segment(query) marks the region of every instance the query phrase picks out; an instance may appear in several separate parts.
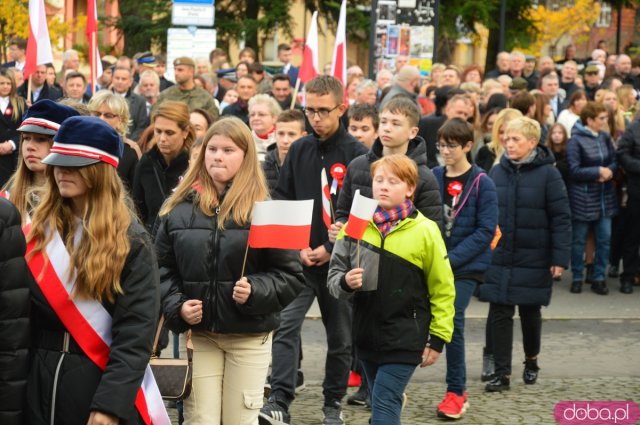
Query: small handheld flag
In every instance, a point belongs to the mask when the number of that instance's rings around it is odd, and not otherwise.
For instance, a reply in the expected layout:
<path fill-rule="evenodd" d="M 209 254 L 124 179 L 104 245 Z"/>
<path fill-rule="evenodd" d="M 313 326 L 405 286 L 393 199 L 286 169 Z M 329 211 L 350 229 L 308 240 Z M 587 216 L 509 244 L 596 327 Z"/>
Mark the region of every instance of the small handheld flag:
<path fill-rule="evenodd" d="M 291 201 L 271 201 L 257 202 L 255 205 L 248 240 L 248 247 L 257 248 L 300 249 L 304 249 L 309 247 L 313 207 L 313 200 Z"/>
<path fill-rule="evenodd" d="M 333 221 L 333 218 L 331 202 L 331 195 L 327 177 L 324 167 L 321 171 L 321 186 L 322 202 L 323 220 L 328 230 L 330 228 Z"/>
<path fill-rule="evenodd" d="M 345 233 L 354 239 L 361 240 L 372 217 L 378 205 L 376 200 L 365 197 L 360 194 L 359 188 L 355 193 L 355 194 L 347 224 L 345 228 Z"/>

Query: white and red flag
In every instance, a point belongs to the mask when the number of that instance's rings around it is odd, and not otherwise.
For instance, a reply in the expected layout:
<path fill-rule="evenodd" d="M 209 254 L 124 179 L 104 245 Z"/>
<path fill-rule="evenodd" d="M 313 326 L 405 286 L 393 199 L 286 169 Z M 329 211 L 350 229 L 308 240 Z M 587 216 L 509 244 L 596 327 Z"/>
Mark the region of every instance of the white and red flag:
<path fill-rule="evenodd" d="M 309 247 L 313 208 L 313 200 L 292 201 L 272 200 L 271 201 L 257 202 L 254 208 L 248 241 L 249 246 L 253 248 L 305 249 Z"/>
<path fill-rule="evenodd" d="M 36 70 L 37 66 L 53 62 L 52 48 L 48 30 L 47 19 L 44 4 L 44 0 L 29 0 L 29 36 L 27 46 L 25 64 L 23 72 L 25 79 Z"/>
<path fill-rule="evenodd" d="M 361 240 L 372 217 L 379 203 L 375 200 L 361 195 L 359 189 L 356 191 L 345 230 L 346 234 L 354 239 Z"/>
<path fill-rule="evenodd" d="M 317 11 L 315 11 L 312 16 L 310 25 L 304 48 L 303 57 L 298 77 L 302 83 L 306 83 L 310 80 L 318 76 L 318 38 L 317 15 Z"/>
<path fill-rule="evenodd" d="M 334 49 L 333 53 L 332 68 L 331 74 L 342 83 L 345 94 L 344 100 L 346 105 L 348 101 L 346 96 L 347 74 L 347 56 L 346 23 L 346 0 L 343 0 L 341 5 L 337 30 Z"/>
<path fill-rule="evenodd" d="M 92 88 L 92 94 L 96 91 L 97 78 L 101 76 L 103 72 L 102 64 L 98 44 L 98 22 L 96 0 L 88 0 L 87 8 L 87 12 L 86 35 L 89 43 L 88 54 L 90 69 L 90 84 Z"/>
<path fill-rule="evenodd" d="M 321 171 L 321 186 L 322 206 L 323 220 L 327 228 L 329 230 L 333 221 L 333 217 L 331 203 L 331 195 L 327 177 L 324 167 Z"/>

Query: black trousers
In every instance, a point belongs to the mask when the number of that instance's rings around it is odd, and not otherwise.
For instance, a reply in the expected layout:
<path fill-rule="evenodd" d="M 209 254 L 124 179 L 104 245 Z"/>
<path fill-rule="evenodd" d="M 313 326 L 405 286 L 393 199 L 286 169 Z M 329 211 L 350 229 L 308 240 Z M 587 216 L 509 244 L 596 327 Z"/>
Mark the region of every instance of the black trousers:
<path fill-rule="evenodd" d="M 515 305 L 507 305 L 491 303 L 489 313 L 489 322 L 492 328 L 493 344 L 493 351 L 495 363 L 495 372 L 497 376 L 511 375 L 512 359 L 513 337 L 513 317 L 515 313 Z M 522 329 L 524 353 L 527 358 L 535 357 L 539 354 L 541 343 L 541 306 L 537 305 L 519 305 L 518 308 Z"/>

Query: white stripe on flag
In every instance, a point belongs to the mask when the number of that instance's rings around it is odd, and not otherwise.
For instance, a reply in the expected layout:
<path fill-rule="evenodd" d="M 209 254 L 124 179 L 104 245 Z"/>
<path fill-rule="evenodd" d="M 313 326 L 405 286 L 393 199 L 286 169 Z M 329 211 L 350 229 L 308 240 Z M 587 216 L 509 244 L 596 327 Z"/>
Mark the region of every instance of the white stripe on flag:
<path fill-rule="evenodd" d="M 278 200 L 270 200 L 272 201 L 256 202 L 254 210 L 251 224 L 255 226 L 268 225 L 299 226 L 306 226 L 311 225 L 313 209 L 313 200 L 290 201 Z"/>
<path fill-rule="evenodd" d="M 370 221 L 379 203 L 375 200 L 364 196 L 360 194 L 360 189 L 356 190 L 354 198 L 350 212 L 350 215 L 353 215 L 361 219 L 366 221 Z"/>

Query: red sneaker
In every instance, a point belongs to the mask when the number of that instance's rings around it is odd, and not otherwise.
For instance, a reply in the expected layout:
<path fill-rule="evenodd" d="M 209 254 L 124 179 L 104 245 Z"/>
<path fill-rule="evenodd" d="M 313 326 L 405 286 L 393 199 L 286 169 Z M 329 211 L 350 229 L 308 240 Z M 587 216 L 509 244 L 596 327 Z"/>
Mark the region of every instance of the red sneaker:
<path fill-rule="evenodd" d="M 441 418 L 458 419 L 462 417 L 466 411 L 469 405 L 467 401 L 467 395 L 465 391 L 462 397 L 452 392 L 447 392 L 444 400 L 438 405 L 437 410 L 437 416 Z"/>
<path fill-rule="evenodd" d="M 361 376 L 357 373 L 353 371 L 351 371 L 349 376 L 348 383 L 348 387 L 360 387 L 361 385 Z"/>

